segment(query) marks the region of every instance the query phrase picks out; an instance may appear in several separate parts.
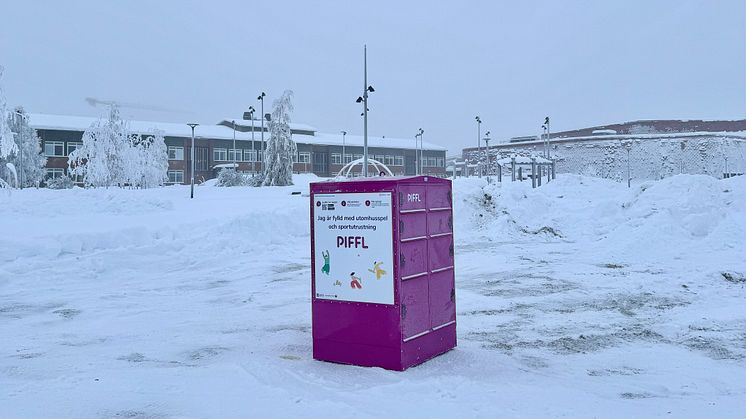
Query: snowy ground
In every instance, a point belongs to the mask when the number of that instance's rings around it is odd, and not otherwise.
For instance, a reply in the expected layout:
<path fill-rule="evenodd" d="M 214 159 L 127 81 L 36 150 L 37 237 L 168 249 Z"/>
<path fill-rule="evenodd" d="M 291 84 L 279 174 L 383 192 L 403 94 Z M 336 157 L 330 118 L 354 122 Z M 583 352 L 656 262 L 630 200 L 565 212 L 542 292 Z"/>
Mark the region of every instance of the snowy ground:
<path fill-rule="evenodd" d="M 180 186 L 141 191 L 111 189 L 59 191 L 44 190 L 0 191 L 0 404 L 0 417 L 138 418 L 269 417 L 484 417 L 509 416 L 646 417 L 746 416 L 746 177 L 720 181 L 704 176 L 681 176 L 632 187 L 593 178 L 567 176 L 533 191 L 525 182 L 490 187 L 476 178 L 455 181 L 458 349 L 402 373 L 316 362 L 311 357 L 308 199 L 290 192 L 307 190 L 308 178 L 289 188 L 197 188 L 195 201 L 188 200 L 188 188 Z"/>

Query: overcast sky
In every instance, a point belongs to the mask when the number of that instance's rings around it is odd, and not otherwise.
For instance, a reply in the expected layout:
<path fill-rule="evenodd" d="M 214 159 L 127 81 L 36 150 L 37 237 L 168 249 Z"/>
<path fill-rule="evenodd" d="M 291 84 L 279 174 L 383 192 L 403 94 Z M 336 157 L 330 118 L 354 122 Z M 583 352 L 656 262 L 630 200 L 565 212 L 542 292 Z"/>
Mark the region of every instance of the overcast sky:
<path fill-rule="evenodd" d="M 446 146 L 453 153 L 477 143 L 476 114 L 483 118 L 482 131 L 491 130 L 493 140 L 538 133 L 544 116 L 550 115 L 553 131 L 638 119 L 746 119 L 746 1 L 397 1 L 50 1 L 4 1 L 0 29 L 0 64 L 6 68 L 3 83 L 9 105 L 23 104 L 30 112 L 97 116 L 101 111 L 86 104 L 86 96 L 140 106 L 122 108 L 124 116 L 161 121 L 214 123 L 225 117 L 238 118 L 262 90 L 268 94 L 265 112 L 285 88 L 295 91 L 294 122 L 309 123 L 323 131 L 362 134 L 361 106 L 355 103 L 363 88 L 363 43 L 368 45 L 368 81 L 377 91 L 370 96 L 369 134 L 411 139 L 420 127 L 425 130 L 425 140 Z"/>

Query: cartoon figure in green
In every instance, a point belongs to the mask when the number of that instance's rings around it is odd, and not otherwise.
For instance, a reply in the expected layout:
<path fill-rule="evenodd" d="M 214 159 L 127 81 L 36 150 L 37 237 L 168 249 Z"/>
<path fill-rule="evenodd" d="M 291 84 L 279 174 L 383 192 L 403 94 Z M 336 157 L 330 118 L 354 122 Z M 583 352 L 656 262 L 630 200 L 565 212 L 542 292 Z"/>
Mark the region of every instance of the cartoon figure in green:
<path fill-rule="evenodd" d="M 368 269 L 368 271 L 375 274 L 377 280 L 379 280 L 382 276 L 386 274 L 386 271 L 380 268 L 380 266 L 384 262 L 374 262 L 373 269 Z"/>
<path fill-rule="evenodd" d="M 322 251 L 322 256 L 324 259 L 324 264 L 321 270 L 321 271 L 327 275 L 329 275 L 330 271 L 330 256 L 328 251 Z"/>

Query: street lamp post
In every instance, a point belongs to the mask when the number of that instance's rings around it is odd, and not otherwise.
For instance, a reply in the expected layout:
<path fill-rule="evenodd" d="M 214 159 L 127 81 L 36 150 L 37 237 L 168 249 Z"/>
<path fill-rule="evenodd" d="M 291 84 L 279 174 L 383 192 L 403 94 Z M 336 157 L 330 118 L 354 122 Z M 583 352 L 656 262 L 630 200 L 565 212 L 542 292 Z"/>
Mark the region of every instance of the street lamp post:
<path fill-rule="evenodd" d="M 264 156 L 264 150 L 265 146 L 264 139 L 264 109 L 263 111 L 264 97 L 267 95 L 263 91 L 257 98 L 261 103 L 261 143 L 262 141 L 261 150 L 262 158 L 260 162 L 260 168 L 263 172 L 264 168 L 264 162 L 263 164 Z"/>
<path fill-rule="evenodd" d="M 368 99 L 368 93 L 375 91 L 372 86 L 369 86 L 367 82 L 367 45 L 364 45 L 364 86 L 363 95 L 356 100 L 357 103 L 363 103 L 364 129 L 363 171 L 363 176 L 368 177 L 368 131 L 367 133 L 368 119 L 367 117 L 368 109 L 367 103 Z"/>
<path fill-rule="evenodd" d="M 236 124 L 235 120 L 232 121 L 233 127 L 233 148 L 232 152 L 233 156 L 233 169 L 237 171 L 236 150 Z"/>
<path fill-rule="evenodd" d="M 191 127 L 191 148 L 190 152 L 191 158 L 191 167 L 190 172 L 191 178 L 190 185 L 191 183 L 190 194 L 190 199 L 193 199 L 194 195 L 194 183 L 195 161 L 195 138 L 194 133 L 195 127 L 200 124 L 194 123 L 188 123 L 187 125 Z"/>
<path fill-rule="evenodd" d="M 255 161 L 257 160 L 257 156 L 254 145 L 254 119 L 253 117 L 255 110 L 251 105 L 246 113 L 244 111 L 243 118 L 244 120 L 249 119 L 251 120 L 251 132 L 252 136 L 251 143 L 251 148 L 253 156 L 252 161 L 252 177 L 255 170 Z"/>
<path fill-rule="evenodd" d="M 420 156 L 419 163 L 420 171 L 420 175 L 424 174 L 424 166 L 423 162 L 424 158 L 423 137 L 424 131 L 422 128 L 419 128 L 419 132 L 420 146 Z"/>
<path fill-rule="evenodd" d="M 346 131 L 342 130 L 341 132 L 343 139 L 342 150 L 341 165 L 343 166 L 347 163 L 346 160 L 345 147 L 345 143 Z"/>
<path fill-rule="evenodd" d="M 23 130 L 22 122 L 18 120 L 18 133 L 17 133 L 19 140 L 19 151 L 18 149 L 20 167 L 19 182 L 19 188 L 23 190 L 24 182 L 24 176 L 25 170 L 23 160 L 24 159 L 23 154 L 24 149 L 23 144 L 24 139 L 22 130 Z M 23 120 L 27 120 L 27 116 L 15 109 L 14 113 Z"/>
<path fill-rule="evenodd" d="M 479 161 L 481 153 L 481 124 L 482 122 L 479 116 L 476 116 L 475 119 L 477 121 L 478 127 L 478 141 L 477 160 L 477 164 L 479 176 L 481 179 L 482 173 L 481 162 Z"/>
<path fill-rule="evenodd" d="M 545 127 L 546 134 L 545 137 L 545 158 L 549 159 L 549 148 L 550 126 L 550 120 L 548 116 L 545 119 L 543 127 Z"/>
<path fill-rule="evenodd" d="M 418 138 L 420 134 L 418 133 L 414 135 L 415 141 L 415 145 L 414 149 L 415 153 L 415 175 L 419 175 L 419 163 L 418 151 L 419 153 L 418 144 Z"/>
<path fill-rule="evenodd" d="M 490 174 L 491 169 L 491 165 L 489 147 L 489 143 L 490 139 L 489 137 L 490 133 L 488 130 L 485 134 L 485 138 L 484 139 L 486 146 L 487 167 L 486 171 L 487 175 L 487 179 L 488 185 L 491 181 Z"/>

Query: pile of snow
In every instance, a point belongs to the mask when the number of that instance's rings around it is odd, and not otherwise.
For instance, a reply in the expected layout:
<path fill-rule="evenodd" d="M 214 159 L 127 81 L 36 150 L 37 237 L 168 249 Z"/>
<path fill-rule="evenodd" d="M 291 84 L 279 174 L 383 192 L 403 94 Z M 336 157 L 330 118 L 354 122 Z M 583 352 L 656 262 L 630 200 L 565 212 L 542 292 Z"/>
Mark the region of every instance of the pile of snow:
<path fill-rule="evenodd" d="M 745 295 L 746 289 L 746 177 L 718 180 L 700 176 L 680 176 L 627 189 L 625 185 L 594 178 L 567 175 L 534 190 L 528 182 L 493 184 L 475 178 L 454 181 L 458 348 L 404 373 L 318 362 L 312 359 L 310 311 L 310 250 L 308 184 L 319 179 L 303 174 L 290 187 L 195 187 L 195 199 L 189 199 L 189 185 L 144 190 L 102 189 L 43 190 L 27 189 L 0 194 L 0 404 L 3 417 L 288 417 L 340 416 L 345 417 L 412 417 L 431 410 L 452 417 L 539 416 L 740 416 L 746 391 Z"/>

